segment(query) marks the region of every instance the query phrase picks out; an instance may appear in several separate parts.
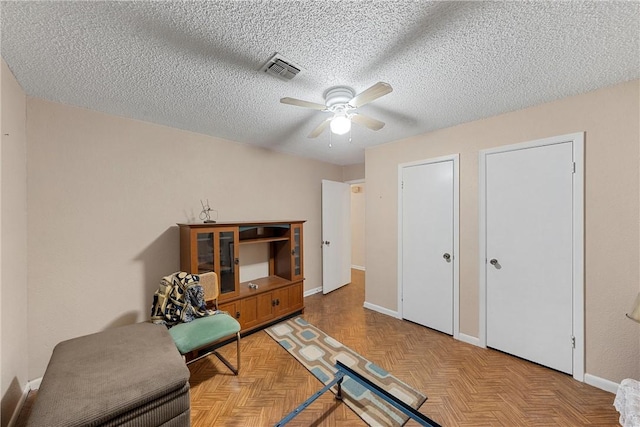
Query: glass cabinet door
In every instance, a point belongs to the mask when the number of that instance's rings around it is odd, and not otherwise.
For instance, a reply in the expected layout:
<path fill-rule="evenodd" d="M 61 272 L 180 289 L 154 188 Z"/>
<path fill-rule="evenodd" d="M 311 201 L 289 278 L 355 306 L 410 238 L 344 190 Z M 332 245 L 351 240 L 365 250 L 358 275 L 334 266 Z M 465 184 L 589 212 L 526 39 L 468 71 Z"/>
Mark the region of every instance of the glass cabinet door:
<path fill-rule="evenodd" d="M 208 272 L 215 271 L 214 254 L 214 233 L 210 232 L 206 232 L 202 233 L 196 233 L 197 249 L 197 265 L 195 270 L 196 274 L 202 274 Z"/>
<path fill-rule="evenodd" d="M 302 224 L 292 224 L 292 280 L 303 279 L 302 251 Z"/>
<path fill-rule="evenodd" d="M 220 282 L 220 290 L 221 296 L 226 295 L 235 294 L 237 289 L 237 283 L 239 279 L 238 264 L 239 264 L 238 255 L 237 234 L 237 230 L 222 230 L 216 233 L 217 235 L 220 264 L 218 273 Z"/>

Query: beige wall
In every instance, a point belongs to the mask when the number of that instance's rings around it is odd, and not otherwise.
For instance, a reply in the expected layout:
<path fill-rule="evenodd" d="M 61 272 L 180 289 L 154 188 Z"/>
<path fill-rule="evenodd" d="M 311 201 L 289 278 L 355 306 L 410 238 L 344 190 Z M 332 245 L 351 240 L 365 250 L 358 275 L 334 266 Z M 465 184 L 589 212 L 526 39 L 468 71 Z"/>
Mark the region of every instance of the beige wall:
<path fill-rule="evenodd" d="M 365 241 L 364 237 L 365 225 L 365 212 L 364 185 L 361 181 L 365 180 L 365 163 L 350 165 L 343 167 L 343 182 L 361 182 L 356 185 L 361 188 L 361 193 L 351 193 L 351 266 L 365 268 Z"/>
<path fill-rule="evenodd" d="M 357 268 L 365 268 L 365 224 L 366 220 L 365 213 L 365 183 L 359 183 L 351 185 L 351 265 Z M 354 192 L 356 188 L 358 192 Z"/>
<path fill-rule="evenodd" d="M 29 179 L 28 203 L 30 207 L 28 224 L 29 266 L 29 376 L 35 378 L 42 376 L 53 347 L 60 341 L 112 327 L 147 319 L 153 293 L 161 277 L 179 268 L 177 222 L 198 221 L 201 199 L 208 199 L 212 208 L 218 211 L 218 221 L 252 220 L 305 219 L 305 289 L 321 287 L 321 248 L 313 242 L 321 241 L 321 179 L 342 180 L 342 167 L 264 150 L 207 136 L 34 99 L 28 99 L 27 112 Z"/>
<path fill-rule="evenodd" d="M 1 407 L 1 426 L 7 425 L 26 389 L 28 380 L 27 309 L 27 213 L 26 95 L 2 59 L 0 77 L 1 82 L 0 169 L 1 196 L 0 207 L 0 234 L 1 238 L 0 261 L 0 287 L 1 301 L 0 340 L 2 344 L 0 349 L 1 385 L 2 400 Z"/>
<path fill-rule="evenodd" d="M 343 167 L 343 179 L 342 177 L 343 182 L 356 181 L 363 180 L 365 177 L 365 164 L 364 163 L 360 164 L 350 165 Z"/>
<path fill-rule="evenodd" d="M 586 373 L 617 382 L 627 377 L 640 378 L 638 326 L 624 317 L 640 287 L 639 256 L 640 191 L 639 177 L 640 133 L 639 80 L 529 108 L 375 147 L 366 150 L 366 238 L 368 243 L 366 257 L 366 302 L 397 311 L 397 184 L 398 164 L 460 152 L 460 333 L 478 337 L 478 232 L 478 152 L 483 149 L 570 133 L 585 131 L 585 249 Z"/>

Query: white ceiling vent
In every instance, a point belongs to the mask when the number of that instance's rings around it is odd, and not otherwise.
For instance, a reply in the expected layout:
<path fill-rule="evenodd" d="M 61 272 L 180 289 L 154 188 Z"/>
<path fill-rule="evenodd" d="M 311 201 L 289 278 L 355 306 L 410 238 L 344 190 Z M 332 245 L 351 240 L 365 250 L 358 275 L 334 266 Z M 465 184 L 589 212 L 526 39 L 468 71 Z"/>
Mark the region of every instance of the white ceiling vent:
<path fill-rule="evenodd" d="M 294 78 L 302 69 L 302 68 L 288 60 L 284 58 L 280 55 L 277 52 L 273 57 L 268 60 L 261 70 L 269 74 L 284 80 L 290 80 Z"/>

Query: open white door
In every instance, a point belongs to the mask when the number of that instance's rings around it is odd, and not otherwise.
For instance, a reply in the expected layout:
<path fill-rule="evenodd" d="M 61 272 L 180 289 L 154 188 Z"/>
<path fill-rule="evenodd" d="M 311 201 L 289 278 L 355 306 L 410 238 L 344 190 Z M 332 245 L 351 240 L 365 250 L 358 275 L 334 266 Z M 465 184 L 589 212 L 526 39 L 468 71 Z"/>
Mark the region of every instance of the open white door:
<path fill-rule="evenodd" d="M 351 246 L 350 213 L 350 185 L 345 183 L 322 180 L 322 228 L 323 268 L 323 295 L 351 282 Z"/>

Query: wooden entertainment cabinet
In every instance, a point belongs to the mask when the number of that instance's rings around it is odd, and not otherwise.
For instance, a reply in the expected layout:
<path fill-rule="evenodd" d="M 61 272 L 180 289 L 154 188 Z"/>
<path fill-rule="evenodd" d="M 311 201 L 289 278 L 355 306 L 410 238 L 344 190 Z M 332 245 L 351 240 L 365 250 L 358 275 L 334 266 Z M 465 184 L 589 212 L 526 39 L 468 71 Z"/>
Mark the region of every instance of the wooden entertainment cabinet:
<path fill-rule="evenodd" d="M 200 274 L 211 271 L 217 272 L 220 283 L 219 309 L 228 312 L 240 322 L 243 333 L 271 323 L 279 319 L 295 313 L 304 311 L 303 288 L 303 256 L 302 249 L 304 221 L 272 221 L 190 224 L 178 224 L 180 232 L 180 270 L 196 274 Z"/>

